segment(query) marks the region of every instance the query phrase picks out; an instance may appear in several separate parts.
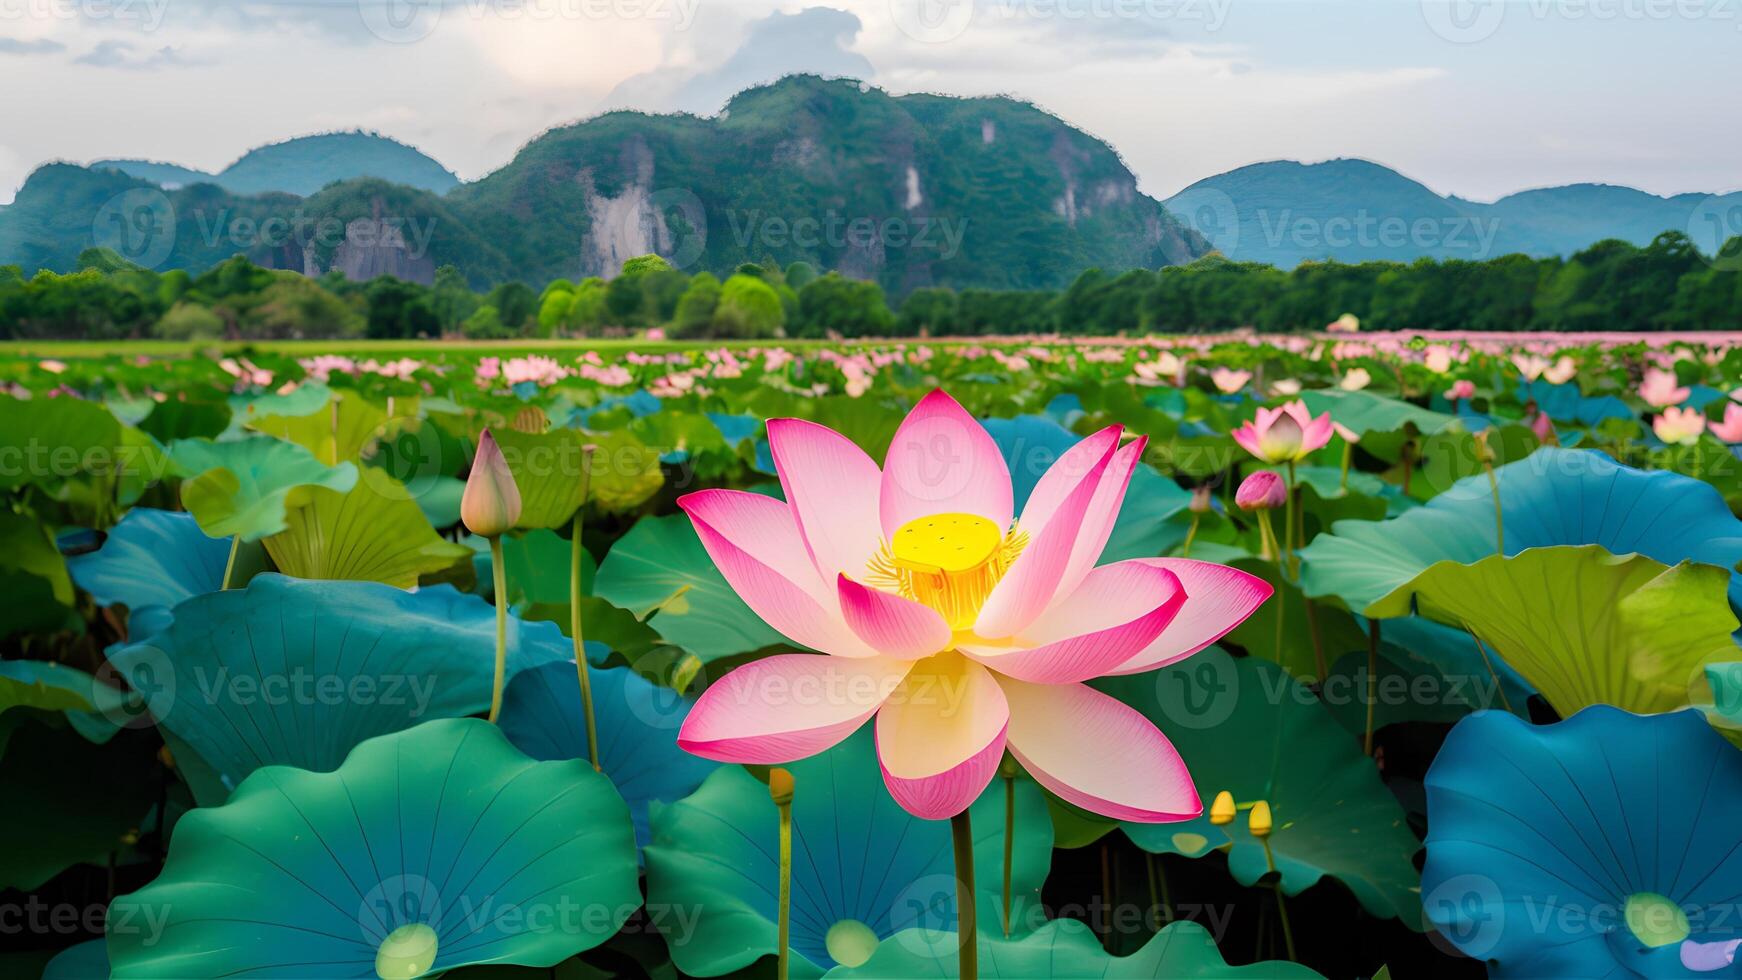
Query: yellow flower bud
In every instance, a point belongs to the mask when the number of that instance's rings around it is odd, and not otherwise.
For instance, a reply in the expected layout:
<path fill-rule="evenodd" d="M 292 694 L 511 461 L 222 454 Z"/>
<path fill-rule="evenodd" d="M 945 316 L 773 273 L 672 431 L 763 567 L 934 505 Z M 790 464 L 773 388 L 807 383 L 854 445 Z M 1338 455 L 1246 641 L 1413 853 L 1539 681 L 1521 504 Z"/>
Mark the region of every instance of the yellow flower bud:
<path fill-rule="evenodd" d="M 520 517 L 522 508 L 520 493 L 504 457 L 491 432 L 486 428 L 481 435 L 462 498 L 461 515 L 464 524 L 472 533 L 488 538 L 498 537 L 514 527 Z"/>
<path fill-rule="evenodd" d="M 1236 814 L 1236 805 L 1231 792 L 1223 790 L 1215 798 L 1210 809 L 1210 819 L 1213 825 L 1224 826 L 1232 823 Z"/>
<path fill-rule="evenodd" d="M 1249 831 L 1254 837 L 1265 838 L 1272 833 L 1272 817 L 1270 808 L 1267 802 L 1261 800 L 1254 804 L 1249 815 Z"/>

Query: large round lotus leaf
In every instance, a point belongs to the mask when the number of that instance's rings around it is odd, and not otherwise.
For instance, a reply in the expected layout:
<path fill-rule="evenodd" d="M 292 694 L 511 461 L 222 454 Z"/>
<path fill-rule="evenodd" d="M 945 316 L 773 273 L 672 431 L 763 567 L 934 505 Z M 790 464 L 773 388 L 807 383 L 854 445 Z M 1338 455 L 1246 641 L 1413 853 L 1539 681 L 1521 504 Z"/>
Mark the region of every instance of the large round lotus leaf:
<path fill-rule="evenodd" d="M 107 744 L 96 744 L 56 723 L 51 726 L 39 717 L 13 725 L 0 762 L 0 787 L 4 787 L 5 806 L 0 806 L 0 839 L 12 842 L 0 849 L 0 890 L 15 888 L 28 893 L 73 865 L 83 863 L 107 864 L 115 853 L 125 848 L 124 838 L 141 827 L 160 790 L 162 771 L 155 759 L 158 743 L 144 732 L 112 740 Z"/>
<path fill-rule="evenodd" d="M 283 531 L 287 526 L 287 510 L 300 503 L 307 493 L 300 488 L 315 486 L 343 493 L 357 482 L 357 468 L 349 462 L 329 467 L 303 447 L 263 436 L 228 442 L 184 440 L 171 445 L 170 456 L 177 468 L 191 478 L 182 483 L 182 503 L 210 537 L 238 536 L 249 542 Z"/>
<path fill-rule="evenodd" d="M 1731 569 L 1742 559 L 1742 526 L 1716 490 L 1701 481 L 1663 471 L 1643 471 L 1620 465 L 1599 452 L 1545 447 L 1525 458 L 1496 469 L 1503 512 L 1506 555 L 1541 546 L 1598 544 L 1615 554 L 1639 553 L 1668 564 L 1690 559 Z M 1338 596 L 1353 610 L 1362 611 L 1439 560 L 1468 564 L 1497 553 L 1493 496 L 1485 473 L 1460 480 L 1427 504 L 1386 522 L 1338 522 L 1331 534 L 1318 536 L 1301 552 L 1303 587 L 1309 596 Z M 1742 605 L 1742 576 L 1735 576 L 1730 587 L 1732 603 Z"/>
<path fill-rule="evenodd" d="M 666 641 L 688 651 L 704 662 L 777 644 L 793 645 L 759 618 L 730 587 L 703 548 L 687 516 L 678 514 L 643 518 L 613 546 L 598 570 L 596 595 L 646 620 Z"/>
<path fill-rule="evenodd" d="M 909 927 L 953 929 L 955 916 L 953 859 L 948 822 L 920 820 L 900 808 L 887 793 L 879 774 L 872 734 L 867 728 L 826 752 L 786 767 L 794 775 L 791 962 L 794 975 L 815 977 L 839 962 L 862 961 L 876 941 Z M 653 807 L 654 841 L 646 850 L 650 907 L 696 910 L 693 923 L 663 923 L 675 964 L 688 975 L 718 976 L 777 953 L 778 817 L 767 787 L 737 765 L 716 770 L 693 795 L 673 805 Z M 1044 922 L 1039 892 L 1051 862 L 1052 830 L 1040 788 L 1018 778 L 1012 883 L 1014 935 Z M 971 809 L 981 929 L 1000 932 L 1006 783 L 997 778 Z"/>
<path fill-rule="evenodd" d="M 1475 638 L 1461 627 L 1453 627 L 1415 616 L 1380 621 L 1382 647 L 1407 670 L 1417 663 L 1437 672 L 1465 692 L 1477 692 L 1475 700 L 1461 693 L 1455 700 L 1483 707 L 1508 709 L 1527 718 L 1530 697 L 1538 692 L 1489 647 L 1478 648 Z M 1496 676 L 1499 681 L 1498 691 L 1493 687 Z M 1364 665 L 1365 648 L 1359 654 Z"/>
<path fill-rule="evenodd" d="M 178 823 L 162 875 L 145 887 L 110 904 L 109 955 L 116 978 L 315 977 L 417 977 L 479 962 L 549 966 L 609 939 L 641 903 L 628 810 L 605 778 L 579 762 L 534 762 L 515 749 L 494 725 L 475 719 L 447 719 L 361 743 L 334 773 L 316 773 L 276 766 L 256 771 L 224 806 L 194 810 Z M 115 928 L 121 916 L 160 924 L 160 932 Z"/>
<path fill-rule="evenodd" d="M 299 578 L 380 582 L 404 588 L 414 587 L 423 575 L 440 572 L 471 556 L 470 549 L 438 536 L 405 487 L 380 469 L 365 468 L 354 486 L 342 492 L 319 487 L 309 488 L 286 512 L 286 530 L 265 539 L 263 544 L 280 571 Z"/>
<path fill-rule="evenodd" d="M 49 962 L 41 975 L 41 980 L 110 980 L 110 971 L 106 943 L 103 939 L 96 939 L 74 945 L 60 952 Z"/>
<path fill-rule="evenodd" d="M 1314 415 L 1330 412 L 1335 421 L 1361 436 L 1371 433 L 1395 433 L 1410 427 L 1423 434 L 1435 433 L 1459 423 L 1455 416 L 1427 410 L 1406 402 L 1365 391 L 1347 391 L 1333 388 L 1306 391 L 1300 396 Z"/>
<path fill-rule="evenodd" d="M 191 514 L 137 507 L 127 513 L 108 535 L 100 550 L 68 559 L 68 566 L 74 581 L 100 605 L 125 605 L 129 611 L 129 629 L 135 637 L 145 637 L 168 625 L 172 608 L 189 597 L 221 589 L 231 542 L 204 534 Z"/>
<path fill-rule="evenodd" d="M 1228 966 L 1208 929 L 1191 921 L 1170 923 L 1134 954 L 1120 958 L 1107 953 L 1088 925 L 1070 918 L 1050 922 L 1032 934 L 1008 940 L 980 929 L 978 947 L 979 976 L 1004 980 L 1095 980 L 1099 978 L 1166 978 L 1170 980 L 1217 978 L 1256 980 L 1311 980 L 1322 975 L 1302 965 L 1271 960 L 1244 966 Z M 838 967 L 826 975 L 832 980 L 921 980 L 934 977 L 944 980 L 958 976 L 959 938 L 955 932 L 914 929 L 904 931 L 881 943 L 869 961 L 859 968 Z"/>
<path fill-rule="evenodd" d="M 396 432 L 401 425 L 417 415 L 418 401 L 414 398 L 399 398 L 392 401 L 393 417 L 385 410 L 370 403 L 356 393 L 338 393 L 325 405 L 313 412 L 284 415 L 257 416 L 246 422 L 249 428 L 308 449 L 318 459 L 330 465 L 358 460 L 373 443 Z"/>
<path fill-rule="evenodd" d="M 1295 896 L 1328 875 L 1344 883 L 1369 913 L 1419 929 L 1418 877 L 1412 859 L 1421 846 L 1406 824 L 1406 815 L 1358 744 L 1312 694 L 1272 663 L 1252 657 L 1235 659 L 1215 648 L 1156 672 L 1099 680 L 1093 684 L 1142 712 L 1162 729 L 1188 765 L 1200 797 L 1207 802 L 1226 789 L 1241 806 L 1268 800 L 1275 823 L 1270 842 L 1285 893 Z M 1248 832 L 1245 810 L 1230 826 L 1215 827 L 1207 814 L 1191 822 L 1167 824 L 1122 823 L 1124 833 L 1147 851 L 1197 857 L 1227 846 L 1229 871 L 1242 885 L 1254 885 L 1269 871 L 1263 845 Z"/>
<path fill-rule="evenodd" d="M 110 652 L 110 662 L 142 696 L 158 724 L 191 747 L 214 772 L 215 780 L 192 779 L 196 797 L 205 805 L 221 802 L 242 779 L 262 765 L 288 765 L 329 772 L 363 739 L 408 728 L 429 719 L 471 715 L 489 708 L 495 644 L 495 612 L 486 602 L 443 585 L 410 593 L 375 583 L 304 581 L 266 573 L 245 589 L 205 594 L 176 607 L 174 624 L 161 634 Z M 552 625 L 510 618 L 508 674 L 572 656 L 572 644 Z"/>
<path fill-rule="evenodd" d="M 1737 646 L 1731 635 L 1738 625 L 1725 594 L 1731 575 L 1726 569 L 1686 562 L 1671 568 L 1642 555 L 1614 556 L 1597 545 L 1534 548 L 1509 557 L 1492 556 L 1467 566 L 1448 561 L 1435 564 L 1369 607 L 1374 616 L 1402 616 L 1414 609 L 1430 620 L 1466 627 L 1534 687 L 1564 717 L 1592 704 L 1609 704 L 1643 714 L 1684 708 L 1707 663 L 1737 658 Z"/>
<path fill-rule="evenodd" d="M 590 505 L 596 510 L 615 513 L 630 511 L 642 505 L 663 487 L 665 479 L 658 452 L 626 431 L 589 434 L 586 440 L 597 446 L 589 489 Z"/>
<path fill-rule="evenodd" d="M 676 736 L 691 703 L 670 689 L 652 683 L 627 667 L 589 669 L 601 768 L 629 804 L 640 846 L 649 840 L 649 802 L 674 802 L 694 791 L 718 764 L 687 753 L 677 746 Z M 515 745 L 534 759 L 590 759 L 578 674 L 572 661 L 547 664 L 519 672 L 507 686 L 499 724 Z"/>
<path fill-rule="evenodd" d="M 232 412 L 227 403 L 171 398 L 161 402 L 151 401 L 149 412 L 137 424 L 138 428 L 162 443 L 192 438 L 218 438 L 229 426 Z"/>
<path fill-rule="evenodd" d="M 522 510 L 518 526 L 522 528 L 554 528 L 567 525 L 582 502 L 583 477 L 587 468 L 584 449 L 593 440 L 587 434 L 571 429 L 557 429 L 533 434 L 508 428 L 493 430 L 521 496 Z"/>
<path fill-rule="evenodd" d="M 1495 978 L 1590 977 L 1735 977 L 1735 970 L 1696 974 L 1681 965 L 1681 941 L 1708 943 L 1742 938 L 1742 923 L 1733 914 L 1742 880 L 1742 849 L 1737 842 L 1736 816 L 1742 812 L 1742 754 L 1712 731 L 1696 711 L 1644 717 L 1598 705 L 1555 725 L 1534 726 L 1508 714 L 1485 712 L 1461 721 L 1446 741 L 1426 778 L 1430 830 L 1422 882 L 1424 912 L 1447 940 L 1472 957 L 1487 960 Z"/>
<path fill-rule="evenodd" d="M 36 600 L 12 610 L 0 605 L 0 639 L 18 631 L 55 628 L 73 618 L 70 607 L 74 604 L 74 592 L 66 563 L 48 529 L 30 515 L 0 509 L 0 573 L 23 580 L 34 579 L 38 584 L 29 588 L 27 594 Z"/>
<path fill-rule="evenodd" d="M 1133 475 L 1113 531 L 1101 559 L 1102 563 L 1161 554 L 1183 535 L 1183 531 L 1168 524 L 1169 519 L 1187 508 L 1191 494 L 1147 465 L 1139 465 Z M 999 447 L 1011 474 L 1016 510 L 1019 514 L 1030 492 L 1054 461 L 1082 438 L 1043 416 L 1023 416 L 1013 419 L 986 419 L 982 423 Z"/>
<path fill-rule="evenodd" d="M 1534 400 L 1540 410 L 1557 422 L 1575 422 L 1581 425 L 1593 426 L 1609 418 L 1633 420 L 1636 416 L 1623 400 L 1611 395 L 1586 397 L 1576 383 L 1557 385 L 1541 378 L 1530 382 L 1520 382 L 1515 394 L 1520 403 Z"/>
<path fill-rule="evenodd" d="M 70 478 L 115 467 L 121 444 L 121 424 L 103 405 L 74 398 L 44 398 L 22 399 L 0 395 L 0 447 L 5 447 L 0 466 L 0 489 L 10 489 L 31 484 L 52 488 Z"/>

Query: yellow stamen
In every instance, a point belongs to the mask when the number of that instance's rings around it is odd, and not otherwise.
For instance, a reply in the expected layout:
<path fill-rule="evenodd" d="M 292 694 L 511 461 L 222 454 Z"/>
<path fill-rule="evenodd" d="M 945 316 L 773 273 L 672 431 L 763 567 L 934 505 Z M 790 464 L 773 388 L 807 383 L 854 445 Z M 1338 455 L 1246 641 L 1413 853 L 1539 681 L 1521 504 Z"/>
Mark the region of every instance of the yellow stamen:
<path fill-rule="evenodd" d="M 987 597 L 1027 543 L 1027 534 L 1013 530 L 1008 534 L 984 517 L 962 513 L 945 513 L 918 518 L 904 524 L 871 560 L 866 581 L 872 586 L 919 601 L 939 612 L 954 631 L 970 627 Z"/>

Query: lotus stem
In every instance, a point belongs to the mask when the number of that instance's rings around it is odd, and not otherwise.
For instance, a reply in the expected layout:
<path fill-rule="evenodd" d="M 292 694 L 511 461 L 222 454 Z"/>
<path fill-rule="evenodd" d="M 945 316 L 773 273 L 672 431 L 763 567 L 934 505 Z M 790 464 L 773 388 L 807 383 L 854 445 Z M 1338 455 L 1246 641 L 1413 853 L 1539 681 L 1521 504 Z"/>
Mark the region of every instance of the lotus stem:
<path fill-rule="evenodd" d="M 1007 755 L 1001 767 L 1005 788 L 1005 820 L 1003 846 L 1002 919 L 1003 936 L 1008 939 L 1011 935 L 1013 875 L 1013 843 L 1015 823 L 1015 765 Z"/>
<path fill-rule="evenodd" d="M 1279 552 L 1268 509 L 1259 509 L 1257 512 L 1260 526 L 1262 559 L 1268 561 L 1279 561 Z"/>
<path fill-rule="evenodd" d="M 1483 461 L 1490 486 L 1493 499 L 1497 542 L 1497 555 L 1505 557 L 1503 518 L 1503 514 L 1496 474 L 1491 460 L 1485 457 Z"/>
<path fill-rule="evenodd" d="M 496 724 L 500 714 L 503 697 L 506 651 L 507 613 L 507 589 L 502 545 L 500 535 L 488 538 L 491 553 L 496 619 L 496 642 L 491 706 L 487 720 Z"/>
<path fill-rule="evenodd" d="M 581 604 L 581 593 L 584 515 L 590 480 L 590 462 L 595 448 L 589 445 L 583 449 L 583 461 L 579 495 L 580 501 L 572 518 L 570 583 L 571 631 L 577 669 L 591 765 L 597 771 L 601 771 L 596 720 L 584 643 Z"/>
<path fill-rule="evenodd" d="M 1191 523 L 1183 544 L 1181 557 L 1189 558 L 1192 546 L 1200 525 L 1201 515 L 1193 512 Z"/>
<path fill-rule="evenodd" d="M 777 768 L 770 771 L 769 785 L 771 798 L 776 805 L 779 815 L 778 847 L 779 853 L 778 911 L 777 941 L 778 945 L 777 980 L 788 980 L 790 964 L 790 934 L 792 847 L 792 816 L 791 807 L 795 784 L 790 772 L 784 769 Z"/>
<path fill-rule="evenodd" d="M 973 840 L 969 810 L 965 809 L 951 818 L 952 840 L 955 860 L 959 966 L 958 975 L 961 980 L 978 980 L 976 906 L 974 887 Z"/>
<path fill-rule="evenodd" d="M 1371 758 L 1374 754 L 1374 730 L 1376 703 L 1376 688 L 1377 656 L 1380 639 L 1380 621 L 1375 618 L 1369 620 L 1368 657 L 1366 711 L 1364 742 L 1364 753 Z"/>
<path fill-rule="evenodd" d="M 1293 578 L 1296 570 L 1294 552 L 1297 520 L 1303 520 L 1297 514 L 1299 504 L 1296 486 L 1294 461 L 1287 463 L 1287 478 L 1285 490 L 1285 534 L 1282 542 L 1283 570 L 1285 581 Z"/>
<path fill-rule="evenodd" d="M 221 586 L 222 590 L 230 590 L 240 545 L 240 534 L 232 536 L 232 542 L 229 551 Z"/>
<path fill-rule="evenodd" d="M 1289 962 L 1299 962 L 1292 936 L 1292 931 L 1280 879 L 1278 878 L 1272 882 L 1285 946 Z M 1260 838 L 1264 848 L 1269 869 L 1273 874 L 1276 870 L 1272 849 L 1267 836 Z"/>
<path fill-rule="evenodd" d="M 1340 492 L 1346 493 L 1348 488 L 1348 481 L 1352 463 L 1353 447 L 1352 443 L 1345 441 L 1342 454 L 1341 473 L 1339 488 Z"/>

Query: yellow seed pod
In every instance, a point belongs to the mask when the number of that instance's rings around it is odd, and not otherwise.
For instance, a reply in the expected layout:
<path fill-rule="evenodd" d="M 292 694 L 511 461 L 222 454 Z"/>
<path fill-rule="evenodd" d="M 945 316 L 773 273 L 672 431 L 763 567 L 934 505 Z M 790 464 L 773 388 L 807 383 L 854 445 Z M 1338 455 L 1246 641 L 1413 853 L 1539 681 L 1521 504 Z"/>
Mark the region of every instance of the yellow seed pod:
<path fill-rule="evenodd" d="M 1210 819 L 1213 825 L 1224 826 L 1232 823 L 1236 814 L 1236 805 L 1231 792 L 1224 790 L 1217 794 L 1212 804 L 1210 812 Z"/>
<path fill-rule="evenodd" d="M 1255 837 L 1264 838 L 1269 836 L 1272 831 L 1272 817 L 1270 808 L 1267 802 L 1261 800 L 1254 804 L 1249 815 L 1249 831 Z"/>

